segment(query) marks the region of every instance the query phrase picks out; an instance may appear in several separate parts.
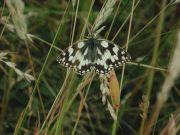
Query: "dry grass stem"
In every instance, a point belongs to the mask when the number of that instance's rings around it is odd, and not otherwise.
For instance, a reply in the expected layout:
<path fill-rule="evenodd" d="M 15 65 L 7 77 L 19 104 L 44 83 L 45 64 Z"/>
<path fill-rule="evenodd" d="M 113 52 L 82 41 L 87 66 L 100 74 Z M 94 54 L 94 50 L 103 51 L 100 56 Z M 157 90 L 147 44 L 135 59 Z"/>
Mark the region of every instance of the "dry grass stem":
<path fill-rule="evenodd" d="M 180 110 L 179 110 L 174 114 L 172 114 L 169 120 L 169 121 L 165 127 L 160 134 L 161 135 L 177 135 L 179 133 L 180 129 Z"/>
<path fill-rule="evenodd" d="M 109 89 L 112 102 L 113 108 L 116 108 L 114 109 L 118 110 L 120 106 L 120 91 L 119 84 L 118 80 L 114 71 L 112 71 L 109 78 Z"/>
<path fill-rule="evenodd" d="M 127 64 L 132 65 L 134 65 L 147 68 L 154 70 L 164 71 L 165 72 L 169 72 L 168 69 L 161 68 L 159 67 L 155 67 L 153 66 L 140 63 L 131 62 L 127 62 Z"/>
<path fill-rule="evenodd" d="M 180 75 L 180 65 L 179 61 L 180 55 L 180 31 L 178 31 L 177 34 L 177 44 L 175 49 L 174 54 L 172 58 L 171 62 L 169 66 L 169 74 L 166 78 L 162 86 L 162 88 L 160 92 L 158 93 L 157 98 L 156 106 L 154 110 L 155 110 L 152 115 L 148 123 L 147 124 L 148 126 L 146 127 L 145 134 L 149 135 L 153 125 L 157 119 L 160 112 L 163 106 L 167 100 L 170 92 L 171 88 L 173 85 L 174 80 Z"/>

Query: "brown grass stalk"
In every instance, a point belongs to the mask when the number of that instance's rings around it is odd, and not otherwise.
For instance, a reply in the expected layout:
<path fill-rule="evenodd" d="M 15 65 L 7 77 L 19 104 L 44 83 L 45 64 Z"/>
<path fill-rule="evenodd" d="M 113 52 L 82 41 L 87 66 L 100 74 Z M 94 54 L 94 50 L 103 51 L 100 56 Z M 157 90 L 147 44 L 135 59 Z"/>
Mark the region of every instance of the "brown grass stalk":
<path fill-rule="evenodd" d="M 160 92 L 158 93 L 157 98 L 156 106 L 153 113 L 152 114 L 149 120 L 146 125 L 147 125 L 144 132 L 145 135 L 149 135 L 151 131 L 154 124 L 155 124 L 160 112 L 167 100 L 170 92 L 173 85 L 174 80 L 179 76 L 180 72 L 180 65 L 179 61 L 180 55 L 180 29 L 177 34 L 178 34 L 177 40 L 178 39 L 176 48 L 175 49 L 174 55 L 170 64 L 169 69 L 169 74 L 166 78 L 163 84 Z"/>

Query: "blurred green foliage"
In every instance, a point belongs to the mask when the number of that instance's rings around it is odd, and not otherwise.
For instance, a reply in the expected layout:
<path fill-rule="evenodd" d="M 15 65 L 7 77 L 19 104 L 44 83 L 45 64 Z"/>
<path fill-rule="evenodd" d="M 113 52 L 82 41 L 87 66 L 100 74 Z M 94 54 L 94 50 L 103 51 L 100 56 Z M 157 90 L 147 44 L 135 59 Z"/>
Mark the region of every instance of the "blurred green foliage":
<path fill-rule="evenodd" d="M 53 48 L 42 75 L 32 102 L 28 115 L 23 124 L 20 130 L 22 134 L 33 135 L 45 119 L 64 81 L 66 74 L 66 69 L 55 61 L 60 52 L 57 49 Z M 18 120 L 22 112 L 26 106 L 34 86 L 35 82 L 28 82 L 24 79 L 19 79 L 18 75 L 10 68 L 0 62 L 0 111 L 1 115 L 0 124 L 1 134 L 6 135 L 12 135 Z M 9 52 L 8 60 L 16 63 L 18 68 L 25 72 L 29 69 L 31 74 L 37 79 L 45 60 L 50 46 L 37 38 L 32 38 L 32 42 L 27 43 L 32 57 L 28 58 L 28 52 L 26 43 L 18 37 L 16 31 L 12 31 L 7 27 L 3 30 L 5 22 L 9 15 L 9 10 L 2 0 L 0 3 L 0 32 L 3 31 L 0 41 L 0 52 Z M 147 78 L 149 74 L 149 69 L 140 66 L 126 65 L 124 80 L 122 91 L 121 100 L 124 100 L 127 94 L 133 93 L 119 109 L 118 126 L 117 134 L 132 135 L 136 135 L 139 129 L 141 120 L 139 104 L 142 100 L 142 95 L 144 95 L 147 88 Z M 131 38 L 137 33 L 157 15 L 161 10 L 161 1 L 151 0 L 152 1 L 145 0 L 140 2 L 134 12 L 131 32 L 130 36 L 129 51 L 132 56 L 132 61 L 150 65 L 151 63 L 153 49 L 156 36 L 156 29 L 158 21 L 158 17 L 135 38 L 132 41 Z M 26 20 L 28 33 L 48 42 L 52 43 L 59 24 L 62 17 L 68 4 L 68 0 L 24 0 L 24 15 Z M 100 85 L 98 75 L 93 79 L 86 101 L 87 109 L 83 108 L 76 132 L 77 135 L 86 134 L 106 135 L 111 134 L 113 120 L 107 110 L 107 106 L 103 105 L 101 99 L 102 95 L 99 89 Z M 165 11 L 165 16 L 162 28 L 160 43 L 156 66 L 167 69 L 171 57 L 176 44 L 176 35 L 179 23 L 178 17 L 179 9 L 179 4 L 171 4 Z M 178 79 L 174 85 L 170 94 L 168 101 L 161 112 L 153 131 L 154 135 L 159 134 L 168 122 L 170 115 L 176 111 L 179 105 L 179 90 L 180 82 Z M 54 45 L 61 49 L 67 48 L 70 44 L 75 13 L 75 9 L 70 1 L 65 17 L 62 21 L 62 25 L 58 35 L 58 40 Z M 126 19 L 130 12 L 132 3 L 130 0 L 123 0 L 119 9 L 113 26 L 109 34 L 108 40 L 111 40 Z M 67 112 L 63 121 L 63 134 L 68 135 L 71 133 L 77 118 L 78 108 L 81 97 L 78 95 Z M 74 42 L 79 40 L 92 0 L 80 0 L 76 26 L 75 31 Z M 156 71 L 155 74 L 150 97 L 150 103 L 148 113 L 148 117 L 152 113 L 158 91 L 160 91 L 162 84 L 167 73 L 160 71 Z M 113 42 L 122 47 L 126 44 L 129 24 L 128 21 Z M 103 4 L 104 0 L 95 0 L 94 6 L 90 15 L 88 27 L 91 27 Z M 98 36 L 104 37 L 110 26 L 119 1 L 118 1 L 114 8 L 113 13 L 104 24 L 106 27 Z M 69 84 L 72 90 L 82 81 L 82 76 L 73 75 L 73 83 Z M 7 24 L 10 28 L 14 25 L 10 16 Z M 121 76 L 121 69 L 117 69 L 116 71 L 119 81 Z M 62 100 L 57 108 L 61 109 Z M 33 72 L 30 60 L 32 60 L 34 72 Z M 74 89 L 71 94 L 73 95 L 77 89 Z M 87 29 L 85 36 L 89 35 Z"/>

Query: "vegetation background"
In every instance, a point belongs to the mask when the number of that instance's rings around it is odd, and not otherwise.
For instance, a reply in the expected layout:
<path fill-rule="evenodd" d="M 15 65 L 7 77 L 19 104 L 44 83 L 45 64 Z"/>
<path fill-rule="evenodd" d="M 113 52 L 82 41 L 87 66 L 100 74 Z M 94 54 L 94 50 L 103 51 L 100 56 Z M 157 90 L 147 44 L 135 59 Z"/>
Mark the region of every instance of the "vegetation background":
<path fill-rule="evenodd" d="M 179 108 L 180 84 L 179 78 L 180 68 L 179 56 L 180 52 L 180 35 L 179 24 L 180 6 L 178 1 L 158 0 L 113 0 L 109 3 L 105 0 L 6 0 L 0 2 L 0 134 L 5 135 L 32 135 L 46 134 L 49 135 L 85 135 L 114 135 L 118 134 L 129 135 L 141 135 L 146 134 L 159 135 L 173 135 L 177 134 L 180 128 L 180 112 Z M 97 16 L 101 13 L 106 11 L 110 12 L 108 13 L 100 24 L 106 27 L 101 27 L 98 36 L 102 37 L 111 41 L 122 47 L 128 47 L 128 51 L 132 57 L 132 61 L 121 68 L 116 69 L 112 83 L 121 87 L 110 88 L 110 95 L 103 95 L 102 80 L 100 81 L 99 76 L 92 73 L 83 77 L 75 74 L 57 63 L 56 59 L 59 53 L 73 43 L 81 39 L 85 38 L 93 27 L 94 22 L 98 23 Z M 104 105 L 101 98 L 105 98 L 106 102 Z M 104 6 L 110 6 L 103 11 Z M 116 2 L 111 5 L 105 5 L 113 2 Z M 114 106 L 116 102 L 119 106 Z"/>

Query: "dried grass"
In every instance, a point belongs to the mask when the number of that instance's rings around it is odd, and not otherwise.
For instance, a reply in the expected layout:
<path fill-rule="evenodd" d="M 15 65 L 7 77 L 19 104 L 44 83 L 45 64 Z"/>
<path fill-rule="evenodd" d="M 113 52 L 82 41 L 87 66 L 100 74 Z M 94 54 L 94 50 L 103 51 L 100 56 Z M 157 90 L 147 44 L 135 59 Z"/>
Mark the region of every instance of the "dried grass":
<path fill-rule="evenodd" d="M 175 114 L 171 115 L 171 116 L 169 120 L 169 121 L 160 134 L 161 135 L 177 135 L 178 131 L 179 133 L 180 127 L 180 110 L 178 110 Z"/>
<path fill-rule="evenodd" d="M 8 66 L 9 67 L 13 69 L 21 78 L 25 78 L 28 82 L 30 82 L 36 79 L 31 75 L 25 72 L 23 72 L 17 68 L 16 69 L 16 64 L 8 60 L 7 55 L 9 54 L 7 52 L 3 52 L 1 53 L 0 54 L 0 62 L 2 62 Z"/>
<path fill-rule="evenodd" d="M 147 126 L 145 130 L 145 134 L 147 135 L 150 134 L 152 127 L 157 119 L 162 108 L 167 100 L 169 96 L 170 90 L 171 92 L 171 88 L 173 85 L 173 83 L 180 74 L 180 64 L 179 60 L 180 56 L 180 29 L 177 33 L 177 44 L 175 49 L 174 54 L 172 58 L 171 62 L 169 66 L 169 74 L 166 78 L 162 86 L 162 88 L 160 92 L 158 93 L 157 98 L 156 106 L 154 110 L 155 110 L 152 115 L 148 123 L 146 124 Z"/>

